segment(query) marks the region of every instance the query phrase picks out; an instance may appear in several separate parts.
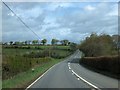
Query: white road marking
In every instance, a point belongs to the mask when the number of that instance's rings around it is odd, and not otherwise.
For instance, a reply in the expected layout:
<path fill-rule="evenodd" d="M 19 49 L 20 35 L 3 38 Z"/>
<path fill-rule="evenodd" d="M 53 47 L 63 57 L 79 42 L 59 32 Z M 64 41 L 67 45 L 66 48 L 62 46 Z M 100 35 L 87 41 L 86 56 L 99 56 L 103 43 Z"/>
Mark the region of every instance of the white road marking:
<path fill-rule="evenodd" d="M 54 65 L 50 68 L 38 78 L 31 84 L 24 90 L 27 90 L 28 89 L 33 85 L 40 79 L 49 71 L 54 67 L 59 64 L 61 63 L 59 63 Z"/>
<path fill-rule="evenodd" d="M 70 70 L 71 70 L 70 66 L 69 69 Z"/>
<path fill-rule="evenodd" d="M 70 67 L 70 65 L 67 66 Z"/>
<path fill-rule="evenodd" d="M 71 70 L 70 63 L 68 63 L 69 70 Z"/>
<path fill-rule="evenodd" d="M 70 65 L 70 63 L 67 64 Z"/>
<path fill-rule="evenodd" d="M 80 76 L 75 72 L 71 69 L 72 75 L 74 75 L 78 78 L 80 78 L 77 80 L 81 80 L 94 88 L 95 89 L 100 90 L 102 90 L 98 88 L 98 87 L 91 83 L 86 80 Z"/>

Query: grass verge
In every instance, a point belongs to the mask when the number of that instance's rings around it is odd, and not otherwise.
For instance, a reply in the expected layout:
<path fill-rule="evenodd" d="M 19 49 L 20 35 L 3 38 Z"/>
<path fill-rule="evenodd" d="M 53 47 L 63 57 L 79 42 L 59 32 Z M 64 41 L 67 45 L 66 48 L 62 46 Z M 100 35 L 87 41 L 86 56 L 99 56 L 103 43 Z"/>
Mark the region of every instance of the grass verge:
<path fill-rule="evenodd" d="M 52 59 L 51 61 L 42 65 L 34 67 L 35 71 L 33 72 L 31 69 L 25 72 L 23 72 L 17 75 L 12 78 L 7 80 L 3 80 L 2 85 L 2 87 L 3 89 L 8 88 L 25 88 L 36 79 L 41 75 L 47 70 L 54 65 L 59 62 L 63 60 L 60 59 Z"/>

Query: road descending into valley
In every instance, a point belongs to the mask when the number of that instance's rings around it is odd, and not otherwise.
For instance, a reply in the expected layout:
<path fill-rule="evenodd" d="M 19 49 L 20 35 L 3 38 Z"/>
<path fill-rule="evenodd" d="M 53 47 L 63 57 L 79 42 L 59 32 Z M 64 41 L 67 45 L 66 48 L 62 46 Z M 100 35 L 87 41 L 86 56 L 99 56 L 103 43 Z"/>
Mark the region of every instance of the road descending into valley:
<path fill-rule="evenodd" d="M 78 63 L 80 59 L 81 55 L 81 53 L 78 49 L 75 53 L 68 57 L 63 61 L 58 64 L 57 64 L 50 69 L 43 75 L 34 82 L 29 86 L 27 88 L 28 90 L 32 90 L 34 88 L 89 88 L 89 90 L 103 90 L 102 88 L 106 88 L 105 90 L 110 90 L 110 88 L 115 88 L 113 89 L 118 88 L 119 84 L 118 86 L 118 80 L 98 73 L 90 70 L 82 66 Z M 116 90 L 117 90 L 119 89 L 116 89 Z"/>

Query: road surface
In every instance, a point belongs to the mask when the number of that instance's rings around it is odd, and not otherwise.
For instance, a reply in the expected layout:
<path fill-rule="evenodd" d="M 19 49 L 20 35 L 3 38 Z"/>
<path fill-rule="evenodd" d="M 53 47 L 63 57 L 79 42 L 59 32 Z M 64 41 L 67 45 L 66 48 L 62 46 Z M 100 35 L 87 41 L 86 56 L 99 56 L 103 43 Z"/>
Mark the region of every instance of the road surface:
<path fill-rule="evenodd" d="M 89 70 L 82 66 L 78 63 L 79 59 L 80 59 L 81 53 L 78 49 L 74 54 L 70 56 L 63 61 L 56 65 L 45 74 L 38 80 L 30 85 L 28 89 L 37 88 L 88 88 L 92 89 L 95 88 L 99 90 L 103 90 L 100 88 L 110 88 L 109 89 L 105 89 L 105 90 L 109 90 L 111 87 L 112 88 L 118 88 L 118 80 L 116 79 L 111 78 L 106 76 Z M 114 90 L 116 89 L 112 89 Z"/>

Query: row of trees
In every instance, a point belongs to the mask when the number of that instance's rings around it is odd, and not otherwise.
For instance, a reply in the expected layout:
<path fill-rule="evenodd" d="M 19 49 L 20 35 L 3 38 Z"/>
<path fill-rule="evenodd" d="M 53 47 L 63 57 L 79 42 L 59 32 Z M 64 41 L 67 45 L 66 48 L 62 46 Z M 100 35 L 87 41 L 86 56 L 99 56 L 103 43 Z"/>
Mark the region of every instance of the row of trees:
<path fill-rule="evenodd" d="M 47 44 L 47 39 L 42 39 L 44 40 L 39 41 L 41 40 L 31 40 L 33 41 L 29 40 L 21 42 L 17 41 L 15 42 L 11 41 L 10 40 L 9 45 L 30 45 L 30 44 L 34 45 L 38 45 L 42 44 L 43 45 Z M 52 39 L 51 41 L 51 45 L 55 45 L 59 44 L 64 45 L 69 45 L 73 43 L 68 40 L 62 40 Z M 8 45 L 8 42 L 4 43 L 2 44 L 4 45 Z"/>
<path fill-rule="evenodd" d="M 56 44 L 61 43 L 63 45 L 71 45 L 69 44 L 73 43 L 68 40 L 62 40 L 52 39 L 51 44 L 54 45 L 58 45 Z"/>
<path fill-rule="evenodd" d="M 48 40 L 44 39 L 40 41 L 38 40 L 32 40 L 34 41 L 29 40 L 20 42 L 18 41 L 14 42 L 12 41 L 9 42 L 10 45 L 27 45 L 34 44 L 32 45 L 43 44 L 44 45 L 48 42 L 46 41 Z M 7 42 L 3 44 L 9 44 Z"/>

